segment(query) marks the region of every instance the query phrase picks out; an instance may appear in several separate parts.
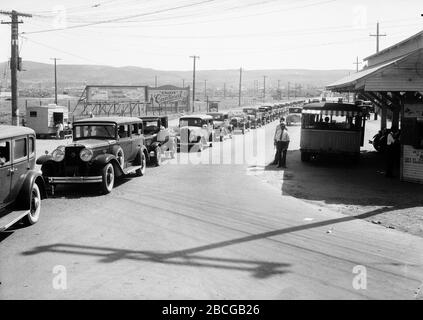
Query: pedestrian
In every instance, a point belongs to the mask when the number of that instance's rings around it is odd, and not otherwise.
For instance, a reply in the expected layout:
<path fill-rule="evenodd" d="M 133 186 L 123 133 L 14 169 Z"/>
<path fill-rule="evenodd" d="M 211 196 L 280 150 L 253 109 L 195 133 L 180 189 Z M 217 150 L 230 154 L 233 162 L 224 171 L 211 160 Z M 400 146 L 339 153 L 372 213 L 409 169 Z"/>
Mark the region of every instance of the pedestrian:
<path fill-rule="evenodd" d="M 391 178 L 394 176 L 393 173 L 395 163 L 396 153 L 396 128 L 391 128 L 391 129 L 387 136 L 385 153 L 386 159 L 386 174 L 385 172 L 386 177 L 390 177 Z"/>
<path fill-rule="evenodd" d="M 58 122 L 56 125 L 56 137 L 57 139 L 61 139 L 64 128 L 63 124 L 62 122 Z"/>
<path fill-rule="evenodd" d="M 279 168 L 284 167 L 282 168 L 286 168 L 286 158 L 287 150 L 289 145 L 290 139 L 285 123 L 281 117 L 280 122 L 280 123 L 281 124 L 277 125 L 274 137 L 274 144 L 276 148 L 276 151 L 275 158 L 272 164 L 277 166 Z"/>

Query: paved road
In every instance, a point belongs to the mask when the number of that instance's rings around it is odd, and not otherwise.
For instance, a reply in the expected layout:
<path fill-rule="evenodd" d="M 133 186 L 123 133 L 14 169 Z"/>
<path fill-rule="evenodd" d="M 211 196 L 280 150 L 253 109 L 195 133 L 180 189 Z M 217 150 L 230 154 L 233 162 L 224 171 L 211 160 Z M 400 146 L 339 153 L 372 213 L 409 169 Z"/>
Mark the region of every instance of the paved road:
<path fill-rule="evenodd" d="M 0 299 L 17 298 L 86 299 L 90 298 L 189 299 L 285 299 L 301 298 L 336 299 L 389 298 L 412 299 L 421 297 L 423 277 L 423 239 L 320 208 L 291 197 L 281 195 L 281 191 L 255 176 L 273 157 L 272 135 L 275 127 L 274 123 L 261 129 L 237 136 L 200 153 L 182 154 L 160 167 L 149 168 L 145 177 L 125 179 L 107 196 L 84 187 L 58 190 L 57 198 L 44 200 L 41 221 L 34 226 L 0 234 Z M 61 265 L 66 269 L 66 290 L 55 289 L 53 285 L 64 274 Z M 299 127 L 289 127 L 293 140 L 289 148 L 295 148 L 299 137 Z M 363 268 L 359 266 L 365 267 L 367 282 L 357 281 L 356 275 L 363 275 Z M 367 289 L 354 290 L 353 281 Z"/>

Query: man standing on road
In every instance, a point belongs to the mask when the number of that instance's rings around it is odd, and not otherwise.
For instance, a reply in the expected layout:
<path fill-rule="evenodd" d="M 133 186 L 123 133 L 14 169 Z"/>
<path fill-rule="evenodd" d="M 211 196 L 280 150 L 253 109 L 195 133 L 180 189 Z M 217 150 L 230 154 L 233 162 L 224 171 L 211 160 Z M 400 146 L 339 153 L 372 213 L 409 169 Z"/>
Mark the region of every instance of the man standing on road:
<path fill-rule="evenodd" d="M 57 139 L 61 139 L 63 134 L 64 127 L 62 122 L 58 122 L 56 125 L 56 137 Z"/>
<path fill-rule="evenodd" d="M 280 167 L 286 168 L 286 158 L 287 150 L 289 145 L 290 139 L 286 126 L 283 120 L 285 119 L 281 118 L 280 123 L 276 128 L 274 139 L 274 144 L 276 147 L 276 153 L 274 162 L 272 164 L 276 165 L 277 164 L 279 169 Z"/>
<path fill-rule="evenodd" d="M 387 137 L 386 148 L 386 176 L 392 178 L 393 176 L 394 167 L 395 163 L 395 150 L 396 138 L 395 140 L 396 132 L 396 128 L 392 128 Z"/>

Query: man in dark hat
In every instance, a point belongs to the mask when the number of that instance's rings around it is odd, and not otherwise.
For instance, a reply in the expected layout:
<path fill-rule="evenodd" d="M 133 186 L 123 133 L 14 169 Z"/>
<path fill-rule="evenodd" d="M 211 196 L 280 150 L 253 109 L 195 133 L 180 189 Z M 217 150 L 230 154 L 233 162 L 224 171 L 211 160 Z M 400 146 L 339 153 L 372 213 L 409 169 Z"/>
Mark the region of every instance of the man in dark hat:
<path fill-rule="evenodd" d="M 280 119 L 280 123 L 281 124 L 277 125 L 274 137 L 274 144 L 276 147 L 275 161 L 271 164 L 278 165 L 278 168 L 282 168 L 280 167 L 286 168 L 286 155 L 290 140 L 290 138 L 283 118 Z"/>

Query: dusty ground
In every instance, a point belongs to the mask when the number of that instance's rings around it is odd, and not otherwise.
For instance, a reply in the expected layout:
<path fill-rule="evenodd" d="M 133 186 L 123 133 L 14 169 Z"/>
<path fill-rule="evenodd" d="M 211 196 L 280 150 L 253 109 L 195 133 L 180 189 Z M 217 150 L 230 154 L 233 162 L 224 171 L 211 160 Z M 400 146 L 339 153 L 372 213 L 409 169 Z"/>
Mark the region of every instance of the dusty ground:
<path fill-rule="evenodd" d="M 362 149 L 361 159 L 359 165 L 348 164 L 340 160 L 324 160 L 307 163 L 301 163 L 299 150 L 300 127 L 288 127 L 291 135 L 291 142 L 287 158 L 288 168 L 280 171 L 273 166 L 266 166 L 258 176 L 275 187 L 282 190 L 282 194 L 291 196 L 349 215 L 360 216 L 369 222 L 379 224 L 388 228 L 392 228 L 423 237 L 423 185 L 401 182 L 398 178 L 399 174 L 397 169 L 397 178 L 389 179 L 384 176 L 384 160 L 383 155 L 375 152 L 372 145 L 368 144 L 368 140 L 375 134 L 379 126 L 379 122 L 371 120 L 367 124 L 365 143 Z"/>

